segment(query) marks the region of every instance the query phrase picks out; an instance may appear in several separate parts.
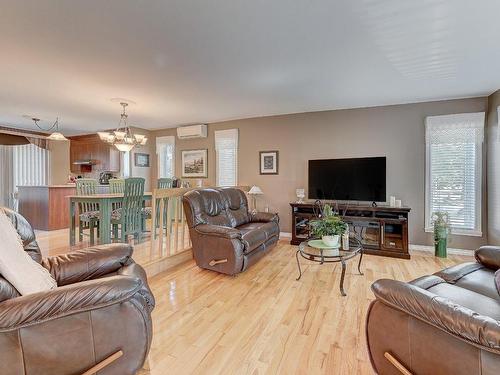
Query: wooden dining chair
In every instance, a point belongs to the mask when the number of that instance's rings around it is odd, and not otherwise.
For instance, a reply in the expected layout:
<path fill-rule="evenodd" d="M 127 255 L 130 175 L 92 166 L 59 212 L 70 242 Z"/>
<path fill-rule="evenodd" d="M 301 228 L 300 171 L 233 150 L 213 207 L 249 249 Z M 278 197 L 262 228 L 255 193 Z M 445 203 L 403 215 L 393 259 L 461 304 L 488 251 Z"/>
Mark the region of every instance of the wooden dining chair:
<path fill-rule="evenodd" d="M 173 179 L 169 178 L 159 178 L 157 182 L 157 188 L 160 189 L 172 188 L 173 184 Z"/>
<path fill-rule="evenodd" d="M 118 237 L 118 229 L 120 229 L 120 238 L 121 242 L 126 242 L 128 235 L 134 235 L 135 239 L 140 241 L 143 228 L 143 213 L 144 188 L 145 178 L 126 178 L 124 186 L 124 195 L 121 208 L 113 211 L 111 219 L 111 223 L 113 227 L 113 234 L 116 240 Z"/>
<path fill-rule="evenodd" d="M 109 180 L 109 190 L 111 194 L 115 194 L 124 193 L 125 184 L 125 180 L 123 179 L 114 178 Z"/>
<path fill-rule="evenodd" d="M 160 189 L 172 188 L 173 183 L 173 179 L 169 178 L 159 178 L 157 182 L 157 188 Z M 151 219 L 152 217 L 152 207 L 145 207 L 142 209 L 143 221 L 143 231 L 145 231 L 145 220 L 147 219 Z M 160 201 L 156 202 L 157 213 L 157 219 L 159 216 L 159 202 Z M 156 221 L 159 222 L 159 220 Z"/>
<path fill-rule="evenodd" d="M 157 188 L 160 189 L 165 189 L 172 188 L 173 186 L 173 179 L 171 178 L 159 178 L 157 181 Z M 158 200 L 154 203 L 156 206 L 156 213 L 157 211 L 156 217 L 157 229 L 159 226 L 160 219 L 159 221 L 160 213 L 160 200 Z M 167 215 L 166 213 L 168 209 L 168 198 L 164 198 L 164 213 L 163 213 L 165 226 L 166 228 L 167 223 L 166 219 Z M 149 217 L 151 217 L 151 214 L 149 214 Z"/>
<path fill-rule="evenodd" d="M 109 192 L 112 194 L 122 194 L 124 193 L 125 181 L 124 179 L 119 179 L 115 178 L 109 180 Z M 122 202 L 115 202 L 113 203 L 112 204 L 112 209 L 113 211 L 121 208 L 122 206 Z"/>
<path fill-rule="evenodd" d="M 90 244 L 94 245 L 95 241 L 94 228 L 98 230 L 99 216 L 99 207 L 98 203 L 82 202 L 78 204 L 79 212 L 79 228 L 78 230 L 80 243 L 83 240 L 84 230 L 89 228 Z M 97 192 L 97 180 L 93 179 L 76 179 L 76 191 L 77 195 L 95 195 Z"/>

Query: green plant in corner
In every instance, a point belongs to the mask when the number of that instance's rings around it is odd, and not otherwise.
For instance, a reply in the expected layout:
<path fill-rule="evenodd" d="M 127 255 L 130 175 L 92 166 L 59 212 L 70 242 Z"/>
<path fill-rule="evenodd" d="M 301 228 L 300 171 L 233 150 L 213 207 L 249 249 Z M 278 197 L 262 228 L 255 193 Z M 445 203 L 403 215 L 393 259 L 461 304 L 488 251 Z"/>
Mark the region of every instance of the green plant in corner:
<path fill-rule="evenodd" d="M 447 257 L 447 244 L 448 236 L 451 232 L 450 228 L 448 212 L 438 211 L 432 215 L 432 221 L 434 228 L 435 255 L 435 256 L 444 258 Z"/>

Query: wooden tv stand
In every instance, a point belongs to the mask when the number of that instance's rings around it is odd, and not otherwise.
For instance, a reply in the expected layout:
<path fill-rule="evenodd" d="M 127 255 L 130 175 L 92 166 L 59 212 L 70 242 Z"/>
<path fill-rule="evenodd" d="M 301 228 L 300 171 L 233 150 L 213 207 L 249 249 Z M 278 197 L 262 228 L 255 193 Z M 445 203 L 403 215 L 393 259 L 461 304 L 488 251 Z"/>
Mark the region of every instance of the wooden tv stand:
<path fill-rule="evenodd" d="M 340 214 L 349 225 L 350 233 L 356 233 L 361 240 L 363 247 L 363 253 L 368 254 L 386 256 L 406 259 L 410 259 L 408 248 L 408 215 L 411 209 L 407 207 L 396 208 L 384 205 L 378 206 L 339 203 L 331 207 L 337 206 Z M 290 203 L 292 210 L 292 236 L 291 245 L 297 245 L 310 237 L 309 228 L 309 221 L 316 218 L 313 203 Z"/>

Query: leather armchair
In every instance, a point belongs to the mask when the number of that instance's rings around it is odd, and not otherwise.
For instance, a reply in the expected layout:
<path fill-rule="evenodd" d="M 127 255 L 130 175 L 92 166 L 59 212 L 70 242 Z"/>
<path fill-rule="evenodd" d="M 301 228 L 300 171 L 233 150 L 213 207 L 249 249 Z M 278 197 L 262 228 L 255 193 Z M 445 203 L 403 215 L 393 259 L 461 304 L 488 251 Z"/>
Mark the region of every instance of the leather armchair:
<path fill-rule="evenodd" d="M 476 262 L 469 262 L 445 269 L 432 275 L 419 278 L 409 283 L 392 280 L 379 280 L 371 286 L 376 298 L 371 304 L 368 313 L 366 326 L 368 347 L 373 367 L 378 374 L 400 374 L 396 366 L 402 366 L 414 374 L 497 374 L 500 367 L 500 295 L 495 286 L 494 274 L 500 267 L 500 247 L 484 246 L 475 251 Z"/>
<path fill-rule="evenodd" d="M 279 218 L 277 214 L 259 212 L 250 214 L 248 207 L 248 202 L 244 192 L 234 188 L 224 188 L 222 189 L 201 189 L 190 191 L 183 196 L 183 204 L 190 233 L 195 261 L 199 267 L 226 274 L 233 275 L 243 271 L 256 262 L 276 244 L 279 238 Z"/>
<path fill-rule="evenodd" d="M 21 296 L 9 282 L 0 276 L 0 364 L 0 374 L 18 374 L 56 375 L 81 374 L 109 358 L 117 358 L 101 370 L 98 374 L 135 374 L 143 365 L 150 347 L 152 335 L 151 312 L 156 302 L 149 288 L 144 270 L 131 259 L 133 248 L 126 244 L 117 244 L 97 246 L 63 255 L 43 259 L 30 224 L 20 215 L 5 208 L 0 208 L 12 221 L 21 237 L 26 250 L 33 259 L 49 270 L 58 283 L 58 287 L 50 291 Z"/>

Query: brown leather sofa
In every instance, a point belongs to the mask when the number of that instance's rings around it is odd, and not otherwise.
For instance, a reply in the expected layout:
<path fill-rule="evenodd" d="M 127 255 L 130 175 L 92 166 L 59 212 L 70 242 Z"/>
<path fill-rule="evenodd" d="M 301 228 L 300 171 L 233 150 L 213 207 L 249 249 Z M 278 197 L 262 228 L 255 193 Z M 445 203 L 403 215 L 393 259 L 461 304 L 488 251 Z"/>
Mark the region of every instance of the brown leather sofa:
<path fill-rule="evenodd" d="M 274 246 L 275 246 L 279 238 L 279 219 L 277 214 L 258 212 L 253 214 L 249 212 L 247 198 L 244 192 L 238 189 L 233 188 L 211 189 L 207 188 L 190 191 L 183 196 L 183 204 L 190 232 L 194 257 L 196 262 L 199 267 L 230 275 L 236 274 L 243 271 L 253 264 Z"/>
<path fill-rule="evenodd" d="M 9 282 L 0 276 L 0 375 L 29 374 L 46 375 L 58 375 L 81 374 L 107 358 L 121 351 L 122 355 L 99 372 L 98 375 L 125 374 L 135 374 L 142 366 L 148 354 L 152 337 L 151 312 L 156 302 L 149 288 L 144 270 L 131 259 L 132 247 L 126 244 L 115 244 L 90 248 L 43 259 L 30 224 L 20 215 L 6 208 L 0 208 L 12 221 L 21 237 L 26 252 L 49 271 L 58 283 L 58 287 L 50 291 L 21 296 Z"/>
<path fill-rule="evenodd" d="M 408 283 L 392 280 L 379 280 L 371 286 L 376 298 L 369 307 L 366 325 L 368 349 L 373 367 L 378 374 L 402 374 L 396 366 L 403 366 L 414 375 L 421 374 L 487 375 L 500 374 L 500 296 L 494 281 L 495 272 L 500 268 L 500 247 L 484 246 L 475 251 L 476 262 L 465 263 L 445 269 L 432 275 L 422 277 Z"/>

